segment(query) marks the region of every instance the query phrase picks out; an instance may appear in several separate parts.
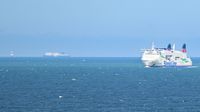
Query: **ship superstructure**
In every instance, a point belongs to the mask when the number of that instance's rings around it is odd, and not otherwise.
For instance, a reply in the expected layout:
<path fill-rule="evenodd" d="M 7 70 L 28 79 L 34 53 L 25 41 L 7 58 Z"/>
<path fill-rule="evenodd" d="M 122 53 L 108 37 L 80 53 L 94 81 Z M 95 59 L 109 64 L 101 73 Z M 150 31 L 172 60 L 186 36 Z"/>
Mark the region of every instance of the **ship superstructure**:
<path fill-rule="evenodd" d="M 172 47 L 170 43 L 167 47 L 168 48 L 156 48 L 155 49 L 154 44 L 152 44 L 152 48 L 150 49 L 144 49 L 143 52 L 142 57 L 141 59 L 145 66 L 146 67 L 151 67 L 168 66 L 192 66 L 192 61 L 187 55 L 186 44 L 183 44 L 182 50 L 181 51 L 175 50 L 175 43 Z"/>

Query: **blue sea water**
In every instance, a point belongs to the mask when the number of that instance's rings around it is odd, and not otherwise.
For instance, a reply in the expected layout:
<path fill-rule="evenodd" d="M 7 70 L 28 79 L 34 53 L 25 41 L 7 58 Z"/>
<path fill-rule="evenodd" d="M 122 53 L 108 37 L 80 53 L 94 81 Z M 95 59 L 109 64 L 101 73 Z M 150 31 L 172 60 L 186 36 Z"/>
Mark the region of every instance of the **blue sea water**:
<path fill-rule="evenodd" d="M 144 68 L 139 58 L 0 58 L 0 112 L 157 112 L 193 112 L 200 111 L 200 58 L 193 58 L 194 67 L 184 68 Z"/>

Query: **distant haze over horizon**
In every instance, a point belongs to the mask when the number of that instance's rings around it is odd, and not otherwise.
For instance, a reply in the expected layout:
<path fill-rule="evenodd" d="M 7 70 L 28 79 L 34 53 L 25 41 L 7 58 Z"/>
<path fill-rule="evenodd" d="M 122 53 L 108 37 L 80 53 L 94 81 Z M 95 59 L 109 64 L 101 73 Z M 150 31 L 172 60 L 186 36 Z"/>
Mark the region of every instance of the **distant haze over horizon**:
<path fill-rule="evenodd" d="M 196 0 L 169 0 L 165 1 L 157 0 L 140 0 L 138 1 L 128 0 L 52 0 L 0 0 L 0 12 L 1 16 L 0 21 L 0 57 L 7 56 L 12 52 L 18 57 L 22 56 L 29 57 L 41 56 L 46 52 L 64 52 L 75 57 L 139 57 L 141 54 L 140 50 L 144 48 L 151 48 L 151 44 L 153 41 L 156 47 L 167 47 L 168 43 L 176 44 L 176 49 L 181 50 L 183 43 L 187 43 L 188 52 L 191 57 L 200 57 L 199 47 L 200 49 L 200 14 L 199 16 L 200 8 L 200 1 Z"/>

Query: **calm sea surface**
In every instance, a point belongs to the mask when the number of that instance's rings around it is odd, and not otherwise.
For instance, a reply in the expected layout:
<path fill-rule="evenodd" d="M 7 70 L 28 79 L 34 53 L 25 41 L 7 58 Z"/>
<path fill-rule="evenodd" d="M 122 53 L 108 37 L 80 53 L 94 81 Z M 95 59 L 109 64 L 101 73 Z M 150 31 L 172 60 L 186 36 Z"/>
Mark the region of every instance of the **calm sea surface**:
<path fill-rule="evenodd" d="M 193 112 L 200 111 L 200 58 L 194 58 L 193 61 L 194 66 L 189 68 L 144 68 L 139 58 L 0 58 L 0 112 L 135 112 L 156 112 Z"/>

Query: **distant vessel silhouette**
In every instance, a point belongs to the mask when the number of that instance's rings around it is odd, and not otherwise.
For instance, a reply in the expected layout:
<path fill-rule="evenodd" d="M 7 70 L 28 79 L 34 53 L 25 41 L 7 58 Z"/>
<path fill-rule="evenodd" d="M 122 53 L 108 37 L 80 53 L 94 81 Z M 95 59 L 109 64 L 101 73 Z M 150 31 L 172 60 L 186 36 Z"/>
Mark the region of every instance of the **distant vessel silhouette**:
<path fill-rule="evenodd" d="M 10 51 L 10 57 L 14 57 L 15 53 L 14 55 L 14 51 Z"/>
<path fill-rule="evenodd" d="M 47 52 L 42 56 L 47 57 L 69 57 L 69 54 L 67 54 L 63 52 Z"/>

